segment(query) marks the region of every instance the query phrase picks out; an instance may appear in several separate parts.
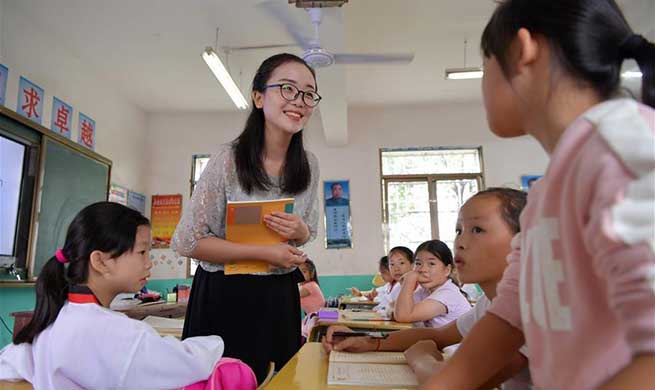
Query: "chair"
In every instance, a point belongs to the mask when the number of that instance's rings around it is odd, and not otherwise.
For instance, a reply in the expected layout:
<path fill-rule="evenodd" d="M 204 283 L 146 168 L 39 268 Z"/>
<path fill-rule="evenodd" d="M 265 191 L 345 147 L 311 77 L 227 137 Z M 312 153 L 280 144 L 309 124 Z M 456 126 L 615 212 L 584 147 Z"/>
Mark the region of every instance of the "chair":
<path fill-rule="evenodd" d="M 268 372 L 266 377 L 262 383 L 256 388 L 259 390 L 263 390 L 268 383 L 270 382 L 274 375 L 275 369 L 275 364 L 274 362 L 270 362 Z"/>

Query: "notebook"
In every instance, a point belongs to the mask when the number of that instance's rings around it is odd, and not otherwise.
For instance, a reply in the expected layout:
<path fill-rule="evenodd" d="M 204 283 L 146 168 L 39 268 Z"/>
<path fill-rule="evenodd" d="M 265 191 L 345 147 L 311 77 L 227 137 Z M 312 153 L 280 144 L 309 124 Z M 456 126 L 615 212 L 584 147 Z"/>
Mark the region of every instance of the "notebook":
<path fill-rule="evenodd" d="M 343 385 L 369 387 L 417 387 L 418 383 L 412 370 L 407 364 L 403 352 L 380 352 L 352 353 L 332 351 L 329 358 L 328 375 L 327 381 L 328 385 Z"/>
<path fill-rule="evenodd" d="M 277 244 L 288 241 L 286 239 L 267 227 L 263 220 L 264 216 L 273 212 L 280 212 L 293 213 L 294 198 L 275 200 L 227 202 L 226 223 L 226 241 L 245 244 Z M 269 271 L 269 263 L 262 260 L 253 259 L 247 260 L 233 261 L 225 265 L 224 271 L 225 275 L 236 274 L 249 274 Z"/>

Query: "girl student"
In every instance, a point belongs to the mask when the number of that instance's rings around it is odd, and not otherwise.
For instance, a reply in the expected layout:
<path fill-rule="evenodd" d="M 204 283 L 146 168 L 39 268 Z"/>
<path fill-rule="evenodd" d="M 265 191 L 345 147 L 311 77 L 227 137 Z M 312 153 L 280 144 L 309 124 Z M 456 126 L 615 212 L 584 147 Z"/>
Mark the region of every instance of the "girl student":
<path fill-rule="evenodd" d="M 509 188 L 492 187 L 479 192 L 466 201 L 459 211 L 456 228 L 457 232 L 454 245 L 455 252 L 454 263 L 462 283 L 477 283 L 484 293 L 473 308 L 455 320 L 439 328 L 417 328 L 393 332 L 385 339 L 374 339 L 367 337 L 357 337 L 339 338 L 332 335 L 337 331 L 348 332 L 348 328 L 337 326 L 330 327 L 324 340 L 324 349 L 353 352 L 380 351 L 405 351 L 417 343 L 428 340 L 441 350 L 446 347 L 460 343 L 468 334 L 473 326 L 483 315 L 496 295 L 496 288 L 507 266 L 506 256 L 511 252 L 510 244 L 512 237 L 520 231 L 519 216 L 527 201 L 527 193 Z M 527 373 L 527 350 L 523 347 L 520 352 L 515 353 L 506 366 L 501 368 L 482 388 L 490 388 L 504 382 L 503 388 L 520 389 L 528 389 L 530 385 L 529 373 Z M 419 380 L 426 380 L 432 373 L 441 364 L 429 354 L 423 353 L 412 362 L 412 367 L 416 369 Z"/>
<path fill-rule="evenodd" d="M 423 243 L 417 248 L 415 253 L 414 270 L 404 275 L 401 290 L 394 306 L 394 320 L 400 322 L 412 322 L 419 327 L 430 327 L 437 328 L 453 321 L 470 309 L 470 304 L 450 277 L 453 267 L 452 253 L 446 244 L 438 240 L 431 240 Z"/>
<path fill-rule="evenodd" d="M 410 248 L 403 246 L 396 246 L 391 249 L 388 254 L 389 264 L 389 268 L 394 281 L 394 283 L 389 293 L 380 299 L 378 305 L 373 310 L 381 312 L 385 312 L 391 314 L 393 311 L 393 306 L 399 295 L 401 290 L 401 280 L 403 276 L 412 270 L 414 262 L 414 255 Z"/>
<path fill-rule="evenodd" d="M 32 319 L 15 337 L 12 344 L 0 351 L 0 380 L 28 380 L 36 389 L 47 389 L 138 388 L 177 389 L 208 379 L 224 350 L 223 340 L 218 336 L 193 337 L 180 341 L 172 337 L 162 337 L 150 326 L 109 309 L 110 303 L 117 294 L 123 292 L 137 292 L 146 284 L 152 265 L 149 255 L 150 241 L 150 222 L 138 212 L 117 203 L 99 202 L 86 207 L 78 213 L 69 226 L 63 248 L 47 261 L 40 273 L 36 285 L 36 306 Z M 254 389 L 255 379 L 252 373 L 251 385 Z"/>
<path fill-rule="evenodd" d="M 317 158 L 303 147 L 303 130 L 320 100 L 314 71 L 303 59 L 291 54 L 277 54 L 263 61 L 255 74 L 252 85 L 252 108 L 241 134 L 233 142 L 220 146 L 209 162 L 194 190 L 189 207 L 185 210 L 172 240 L 172 248 L 180 254 L 200 260 L 200 266 L 195 274 L 182 337 L 219 334 L 226 342 L 225 355 L 243 360 L 253 368 L 260 382 L 264 380 L 270 361 L 279 369 L 299 350 L 301 343 L 301 316 L 298 283 L 304 279 L 297 266 L 305 261 L 306 255 L 296 246 L 304 245 L 316 237 L 318 221 L 318 186 L 319 170 Z M 262 216 L 266 225 L 289 241 L 276 245 L 257 245 L 233 243 L 225 240 L 226 202 L 268 200 L 291 197 L 295 199 L 293 213 L 274 213 Z M 269 263 L 268 271 L 254 274 L 224 275 L 224 263 L 248 259 L 264 260 Z"/>
<path fill-rule="evenodd" d="M 506 0 L 499 4 L 483 33 L 484 74 L 482 89 L 490 130 L 503 138 L 528 134 L 538 141 L 551 158 L 544 177 L 533 184 L 527 205 L 521 216 L 522 234 L 514 240 L 510 263 L 492 305 L 445 367 L 428 382 L 425 389 L 474 388 L 505 364 L 524 342 L 530 351 L 530 373 L 537 388 L 651 388 L 655 386 L 655 290 L 652 285 L 655 266 L 653 178 L 655 174 L 655 45 L 632 30 L 614 0 Z M 619 98 L 622 63 L 627 59 L 635 59 L 642 74 L 642 104 L 630 98 Z"/>
<path fill-rule="evenodd" d="M 352 295 L 356 297 L 365 295 L 368 299 L 379 303 L 383 297 L 385 295 L 389 294 L 395 283 L 395 281 L 392 276 L 389 267 L 389 263 L 388 256 L 382 256 L 378 263 L 378 274 L 375 275 L 373 280 L 374 286 L 378 277 L 384 284 L 378 287 L 374 288 L 368 292 L 363 292 L 355 287 L 351 288 Z"/>

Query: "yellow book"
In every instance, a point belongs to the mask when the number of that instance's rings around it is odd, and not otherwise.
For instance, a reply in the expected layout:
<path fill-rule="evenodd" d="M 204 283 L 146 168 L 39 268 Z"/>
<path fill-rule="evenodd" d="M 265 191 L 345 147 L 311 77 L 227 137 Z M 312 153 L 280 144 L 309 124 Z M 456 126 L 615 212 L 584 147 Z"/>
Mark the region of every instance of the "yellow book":
<path fill-rule="evenodd" d="M 226 240 L 231 242 L 245 244 L 272 245 L 282 243 L 288 240 L 266 226 L 263 219 L 266 215 L 276 212 L 293 213 L 294 198 L 276 200 L 254 201 L 228 202 L 226 216 Z M 261 260 L 254 259 L 229 262 L 225 266 L 225 275 L 238 274 L 249 274 L 269 271 L 269 262 Z"/>

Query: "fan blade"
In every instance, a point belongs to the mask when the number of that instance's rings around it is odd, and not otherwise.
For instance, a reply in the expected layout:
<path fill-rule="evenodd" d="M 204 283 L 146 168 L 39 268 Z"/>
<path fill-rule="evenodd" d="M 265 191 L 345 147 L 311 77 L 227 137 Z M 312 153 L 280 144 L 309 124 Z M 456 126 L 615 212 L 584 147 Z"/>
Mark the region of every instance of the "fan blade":
<path fill-rule="evenodd" d="M 406 53 L 402 54 L 334 54 L 336 64 L 357 64 L 380 63 L 395 63 L 399 64 L 412 62 L 414 58 L 414 53 Z"/>
<path fill-rule="evenodd" d="M 326 141 L 329 146 L 342 146 L 347 144 L 348 140 L 348 124 L 345 69 L 336 67 L 321 68 L 318 74 L 318 91 L 323 98 L 319 104 L 321 120 Z"/>
<path fill-rule="evenodd" d="M 292 12 L 299 12 L 294 9 L 293 11 L 285 2 L 271 0 L 260 2 L 257 6 L 263 9 L 270 15 L 280 21 L 299 46 L 306 50 L 310 45 L 310 39 L 307 38 L 303 32 L 307 29 L 293 16 Z"/>
<path fill-rule="evenodd" d="M 231 47 L 230 46 L 229 51 L 243 51 L 250 50 L 269 49 L 280 48 L 297 47 L 297 44 L 272 44 L 270 45 L 251 46 Z"/>

